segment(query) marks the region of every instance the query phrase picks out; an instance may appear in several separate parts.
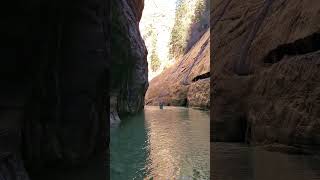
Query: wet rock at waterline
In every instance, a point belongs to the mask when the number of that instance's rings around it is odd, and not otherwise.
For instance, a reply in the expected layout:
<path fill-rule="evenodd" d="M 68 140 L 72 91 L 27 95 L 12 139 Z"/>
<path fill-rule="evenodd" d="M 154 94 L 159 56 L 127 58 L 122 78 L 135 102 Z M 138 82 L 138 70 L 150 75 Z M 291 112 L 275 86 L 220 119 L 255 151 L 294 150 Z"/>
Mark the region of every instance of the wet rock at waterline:
<path fill-rule="evenodd" d="M 238 0 L 221 1 L 213 1 L 212 7 L 216 7 L 211 16 L 212 35 L 214 59 L 211 63 L 211 85 L 212 89 L 211 104 L 211 141 L 240 141 L 255 144 L 266 144 L 277 143 L 310 149 L 319 147 L 320 120 L 320 83 L 319 79 L 320 65 L 319 27 L 320 21 L 320 2 L 307 0 L 297 1 L 255 0 L 249 3 Z"/>

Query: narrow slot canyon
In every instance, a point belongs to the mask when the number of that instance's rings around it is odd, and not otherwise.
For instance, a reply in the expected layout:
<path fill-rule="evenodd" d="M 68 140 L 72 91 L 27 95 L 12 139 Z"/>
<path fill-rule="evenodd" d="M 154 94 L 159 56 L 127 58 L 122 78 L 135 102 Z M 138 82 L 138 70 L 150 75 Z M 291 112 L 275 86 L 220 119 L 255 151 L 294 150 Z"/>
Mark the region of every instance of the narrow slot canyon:
<path fill-rule="evenodd" d="M 147 70 L 144 79 L 147 85 L 139 88 L 146 94 L 142 94 L 139 103 L 144 103 L 138 111 L 132 111 L 128 113 L 123 113 L 120 103 L 122 98 L 129 98 L 132 94 L 131 87 L 135 90 L 139 89 L 138 85 L 143 82 L 137 81 L 128 84 L 120 85 L 117 97 L 113 97 L 111 109 L 112 115 L 111 124 L 110 165 L 111 179 L 123 180 L 130 179 L 182 179 L 186 178 L 201 179 L 209 179 L 210 174 L 209 159 L 209 84 L 210 80 L 209 73 L 209 41 L 210 37 L 209 26 L 209 0 L 160 0 L 145 0 L 141 18 L 138 23 L 138 29 L 143 41 L 142 46 L 137 46 L 132 49 L 145 46 L 143 59 L 133 68 Z M 123 104 L 125 108 L 135 107 L 136 96 L 132 96 L 133 104 Z M 124 54 L 124 52 L 119 52 L 119 57 Z M 200 81 L 203 77 L 208 80 Z M 119 85 L 119 81 L 114 83 Z"/>
<path fill-rule="evenodd" d="M 314 0 L 214 0 L 85 0 L 75 1 L 19 0 L 3 3 L 0 7 L 0 18 L 2 22 L 0 48 L 0 180 L 138 180 L 145 179 L 254 180 L 284 180 L 320 179 L 320 28 L 320 0 Z"/>

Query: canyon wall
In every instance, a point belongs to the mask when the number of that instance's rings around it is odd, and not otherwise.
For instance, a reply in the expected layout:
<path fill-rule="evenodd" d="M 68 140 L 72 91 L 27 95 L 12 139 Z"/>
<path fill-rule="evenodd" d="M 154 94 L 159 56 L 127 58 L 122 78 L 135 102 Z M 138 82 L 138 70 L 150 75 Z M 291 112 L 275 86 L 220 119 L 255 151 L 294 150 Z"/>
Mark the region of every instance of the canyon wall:
<path fill-rule="evenodd" d="M 155 77 L 150 81 L 150 85 L 146 94 L 145 101 L 146 105 L 158 105 L 161 103 L 168 106 L 181 106 L 196 107 L 204 109 L 209 109 L 210 74 L 210 47 L 209 16 L 209 0 L 200 0 L 194 1 L 186 0 L 176 2 L 176 11 L 174 12 L 175 16 L 170 18 L 175 18 L 175 22 L 169 32 L 171 37 L 167 45 L 168 51 L 168 59 L 171 55 L 173 60 L 165 67 L 159 71 L 160 74 Z M 160 62 L 167 62 L 166 58 L 160 58 Z"/>
<path fill-rule="evenodd" d="M 135 113 L 141 110 L 144 105 L 144 96 L 148 86 L 148 74 L 147 51 L 146 47 L 140 33 L 139 26 L 139 22 L 141 18 L 144 2 L 143 0 L 130 1 L 124 0 L 114 0 L 112 3 L 112 13 L 111 52 L 112 61 L 111 62 L 111 105 L 111 115 L 110 117 L 112 122 L 119 118 L 118 115 L 122 116 Z"/>
<path fill-rule="evenodd" d="M 320 29 L 320 1 L 312 0 L 291 1 L 283 0 L 219 0 L 212 3 L 211 21 L 212 47 L 211 76 L 211 141 L 244 141 L 254 144 L 264 144 L 277 143 L 294 146 L 316 148 L 320 146 L 320 99 L 320 83 L 319 79 L 320 65 L 320 41 L 319 37 Z"/>
<path fill-rule="evenodd" d="M 208 29 L 207 31 L 189 51 L 178 61 L 168 68 L 163 71 L 160 75 L 151 80 L 149 88 L 146 94 L 146 99 L 145 101 L 146 105 L 158 105 L 161 101 L 164 105 L 173 106 L 189 106 L 202 108 L 207 109 L 209 108 L 210 74 L 210 59 L 209 55 L 210 51 L 210 33 Z"/>
<path fill-rule="evenodd" d="M 121 114 L 134 113 L 142 109 L 144 96 L 147 86 L 147 71 L 146 50 L 139 32 L 138 24 L 143 8 L 143 0 L 115 0 L 111 2 L 102 0 L 62 1 L 41 1 L 34 0 L 26 2 L 19 1 L 1 6 L 1 19 L 4 25 L 1 31 L 1 52 L 2 60 L 0 64 L 1 83 L 0 98 L 0 179 L 88 179 L 106 179 L 108 175 L 107 166 L 109 135 L 109 91 L 112 97 L 116 97 L 116 110 Z"/>

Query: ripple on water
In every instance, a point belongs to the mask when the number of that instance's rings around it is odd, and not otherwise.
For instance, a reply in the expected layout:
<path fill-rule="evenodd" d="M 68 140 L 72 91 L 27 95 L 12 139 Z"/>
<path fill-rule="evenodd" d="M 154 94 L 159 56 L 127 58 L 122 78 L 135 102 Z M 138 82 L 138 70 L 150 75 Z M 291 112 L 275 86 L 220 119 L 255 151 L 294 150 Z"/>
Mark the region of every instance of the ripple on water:
<path fill-rule="evenodd" d="M 210 162 L 209 161 L 210 155 L 209 132 L 209 112 L 185 108 L 171 107 L 166 107 L 162 110 L 157 107 L 149 107 L 147 106 L 142 114 L 132 117 L 129 119 L 124 119 L 116 131 L 113 131 L 111 135 L 111 179 L 121 180 L 122 179 L 171 179 L 203 179 L 209 179 Z M 122 165 L 125 169 L 121 175 L 116 174 L 117 167 Z M 135 166 L 129 168 L 130 164 L 138 164 Z M 130 146 L 122 146 L 126 143 L 130 143 Z M 127 152 L 126 156 L 120 155 Z M 133 167 L 134 171 L 128 170 Z M 133 152 L 139 152 L 137 155 Z"/>

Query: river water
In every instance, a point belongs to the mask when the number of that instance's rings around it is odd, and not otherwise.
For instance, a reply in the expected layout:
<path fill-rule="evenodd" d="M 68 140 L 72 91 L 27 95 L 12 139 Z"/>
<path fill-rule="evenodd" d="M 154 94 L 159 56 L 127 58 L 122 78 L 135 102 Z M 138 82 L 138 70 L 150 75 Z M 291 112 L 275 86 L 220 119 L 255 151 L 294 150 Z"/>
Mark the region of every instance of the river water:
<path fill-rule="evenodd" d="M 306 155 L 296 155 L 277 152 L 270 152 L 258 147 L 250 147 L 244 144 L 230 143 L 211 143 L 211 172 L 213 180 L 320 180 L 320 158 L 316 156 Z"/>
<path fill-rule="evenodd" d="M 236 143 L 211 143 L 211 164 L 210 161 L 210 151 L 209 134 L 210 130 L 209 119 L 209 112 L 187 108 L 173 107 L 166 107 L 162 110 L 157 107 L 147 106 L 141 113 L 126 119 L 111 128 L 111 180 L 141 180 L 145 179 L 162 180 L 178 180 L 197 179 L 195 180 L 209 179 L 211 166 L 211 180 L 320 180 L 320 158 L 316 156 L 304 155 L 292 155 L 283 153 L 266 151 L 258 147 L 250 147 L 244 144 Z"/>
<path fill-rule="evenodd" d="M 111 127 L 110 161 L 111 161 L 110 175 L 112 180 L 152 179 L 156 180 L 191 179 L 209 179 L 210 171 L 210 135 L 209 112 L 189 108 L 175 107 L 165 107 L 162 110 L 154 106 L 148 106 L 139 114 L 126 119 L 122 119 L 121 123 Z"/>

